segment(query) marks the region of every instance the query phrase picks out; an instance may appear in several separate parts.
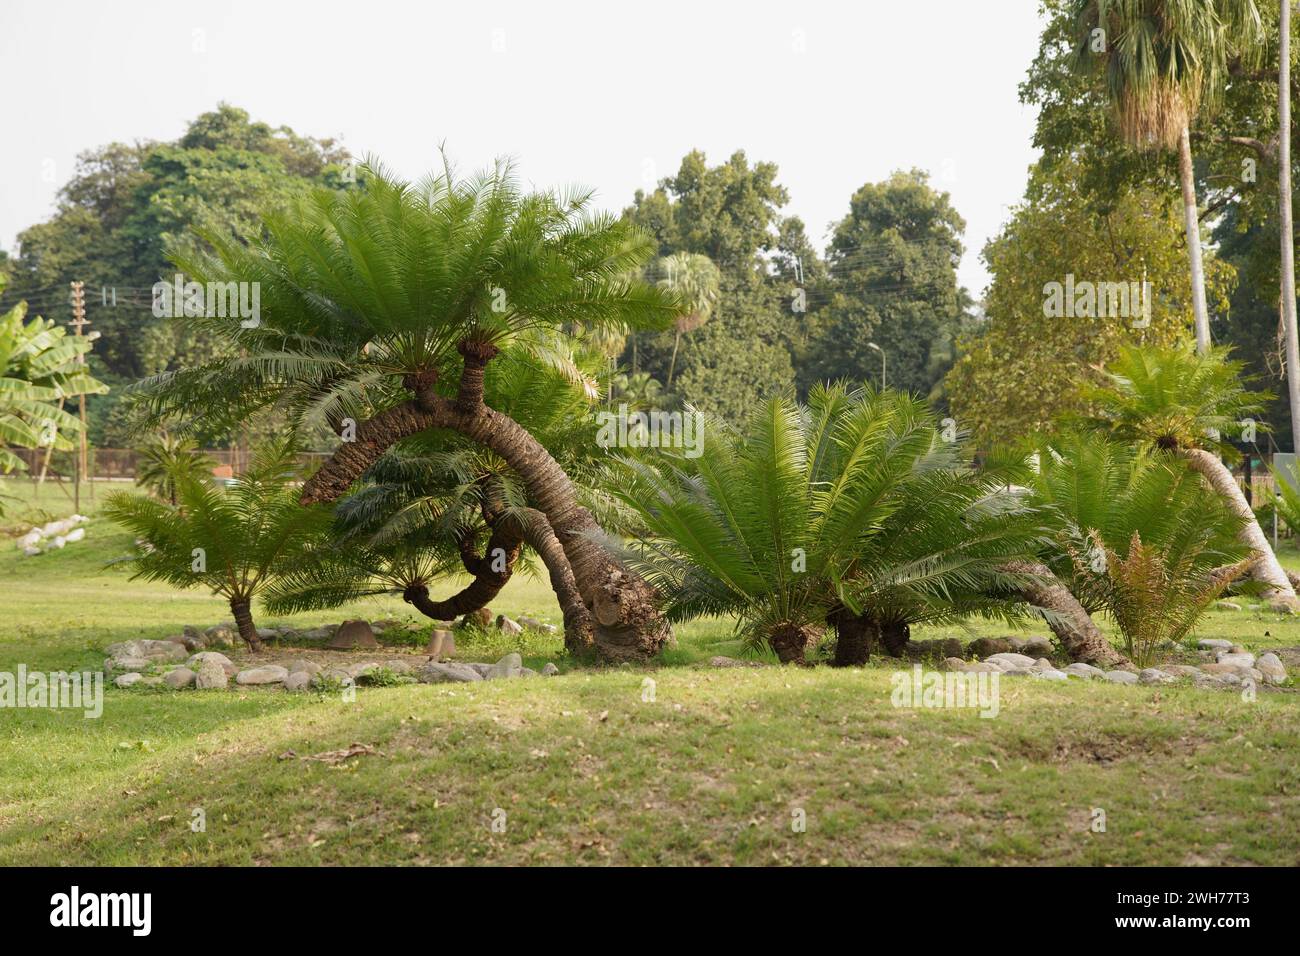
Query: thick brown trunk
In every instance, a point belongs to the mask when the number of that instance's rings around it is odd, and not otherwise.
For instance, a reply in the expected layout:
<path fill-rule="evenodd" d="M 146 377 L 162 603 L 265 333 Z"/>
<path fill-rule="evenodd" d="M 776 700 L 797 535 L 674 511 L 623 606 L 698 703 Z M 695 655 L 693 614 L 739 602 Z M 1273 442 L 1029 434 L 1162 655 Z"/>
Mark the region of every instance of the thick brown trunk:
<path fill-rule="evenodd" d="M 262 643 L 258 635 L 250 610 L 250 602 L 246 599 L 231 599 L 229 603 L 239 632 L 251 651 L 255 653 L 262 651 Z"/>
<path fill-rule="evenodd" d="M 805 663 L 805 654 L 814 634 L 809 627 L 789 622 L 785 622 L 776 626 L 768 636 L 768 643 L 782 664 L 792 663 L 801 664 Z"/>
<path fill-rule="evenodd" d="M 843 607 L 828 615 L 827 621 L 835 630 L 837 636 L 833 666 L 840 667 L 862 666 L 868 663 L 876 642 L 880 635 L 880 629 L 878 625 L 865 616 L 854 615 Z"/>
<path fill-rule="evenodd" d="M 474 577 L 466 587 L 451 597 L 440 601 L 431 600 L 425 584 L 413 584 L 405 589 L 402 598 L 426 616 L 438 621 L 450 621 L 459 616 L 479 610 L 496 597 L 511 578 L 523 539 L 516 522 L 504 522 L 492 530 L 484 557 L 464 552 L 461 557 L 467 569 Z"/>
<path fill-rule="evenodd" d="M 532 499 L 546 517 L 567 558 L 577 587 L 594 623 L 594 647 L 601 658 L 610 662 L 645 660 L 657 654 L 672 633 L 659 610 L 659 597 L 646 581 L 622 566 L 600 542 L 603 533 L 587 509 L 578 504 L 571 480 L 540 443 L 514 420 L 480 403 L 468 409 L 474 398 L 473 386 L 481 384 L 481 369 L 462 379 L 462 388 L 453 402 L 425 387 L 417 400 L 398 405 L 357 426 L 357 441 L 343 445 L 303 487 L 302 503 L 336 500 L 393 444 L 410 435 L 431 428 L 445 428 L 458 432 L 500 455 L 525 483 Z M 479 365 L 473 356 L 466 356 L 467 370 Z"/>
<path fill-rule="evenodd" d="M 1021 578 L 1019 597 L 1044 611 L 1044 618 L 1071 660 L 1105 668 L 1125 667 L 1131 663 L 1101 633 L 1083 606 L 1046 565 L 1035 562 L 1013 562 L 1004 566 L 1004 570 Z"/>
<path fill-rule="evenodd" d="M 583 601 L 564 550 L 544 514 L 536 509 L 525 509 L 523 516 L 525 522 L 524 535 L 526 542 L 538 555 L 548 570 L 551 585 L 562 610 L 566 648 L 571 655 L 577 657 L 590 653 L 593 647 L 594 631 L 591 617 Z"/>
<path fill-rule="evenodd" d="M 904 649 L 910 640 L 910 626 L 905 622 L 884 622 L 879 625 L 879 633 L 881 641 L 885 649 L 891 656 L 900 657 L 904 655 Z"/>
<path fill-rule="evenodd" d="M 1295 589 L 1277 559 L 1234 477 L 1218 457 L 1204 449 L 1184 448 L 1179 450 L 1180 456 L 1201 475 L 1232 512 L 1243 521 L 1238 538 L 1249 548 L 1252 555 L 1250 575 L 1265 586 L 1264 596 L 1276 609 L 1294 611 L 1300 608 Z"/>

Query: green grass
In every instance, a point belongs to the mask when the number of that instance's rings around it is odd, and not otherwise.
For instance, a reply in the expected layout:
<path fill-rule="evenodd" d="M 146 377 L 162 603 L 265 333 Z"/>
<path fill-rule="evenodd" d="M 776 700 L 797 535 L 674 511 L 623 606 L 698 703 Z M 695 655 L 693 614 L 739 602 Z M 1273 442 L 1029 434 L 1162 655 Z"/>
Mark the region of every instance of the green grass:
<path fill-rule="evenodd" d="M 1300 861 L 1299 697 L 1290 687 L 1247 701 L 1229 692 L 1004 680 L 998 717 L 983 720 L 970 710 L 910 710 L 891 707 L 891 664 L 850 671 L 778 668 L 712 670 L 708 656 L 740 653 L 728 622 L 704 621 L 678 628 L 679 644 L 656 667 L 601 670 L 572 667 L 558 637 L 462 641 L 462 658 L 488 659 L 518 648 L 533 666 L 552 659 L 566 672 L 555 678 L 475 684 L 360 688 L 351 704 L 340 696 L 253 689 L 213 694 L 108 688 L 100 720 L 60 710 L 0 710 L 0 864 L 670 863 L 675 864 L 1295 864 Z M 161 637 L 230 616 L 220 599 L 132 581 L 123 566 L 104 563 L 129 551 L 128 537 L 93 520 L 86 540 L 53 554 L 24 560 L 8 540 L 0 539 L 0 592 L 8 626 L 0 630 L 0 670 L 97 667 L 105 645 L 134 636 Z M 1250 608 L 1210 613 L 1197 636 L 1226 636 L 1253 649 L 1300 645 L 1300 623 Z M 559 612 L 543 582 L 516 578 L 493 608 L 559 622 Z M 298 618 L 304 625 L 364 616 L 417 618 L 396 597 Z M 300 759 L 356 744 L 377 751 L 335 763 Z M 1090 832 L 1093 808 L 1106 811 L 1107 832 Z M 206 814 L 206 832 L 190 830 L 195 808 Z M 53 516 L 71 511 L 48 497 L 40 503 Z M 505 833 L 491 828 L 496 810 L 505 811 Z M 653 701 L 642 699 L 645 677 L 655 680 Z M 798 810 L 806 814 L 806 833 L 791 828 Z M 378 659 L 412 651 L 403 647 L 370 655 Z M 1006 628 L 981 625 L 976 633 L 1008 633 Z"/>

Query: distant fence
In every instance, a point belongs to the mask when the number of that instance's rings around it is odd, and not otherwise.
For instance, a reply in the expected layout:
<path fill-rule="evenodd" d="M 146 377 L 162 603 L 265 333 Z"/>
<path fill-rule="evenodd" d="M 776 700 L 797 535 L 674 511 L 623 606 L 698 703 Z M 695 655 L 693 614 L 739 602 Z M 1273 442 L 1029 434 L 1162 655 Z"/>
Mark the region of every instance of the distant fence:
<path fill-rule="evenodd" d="M 133 449 L 91 447 L 89 451 L 88 473 L 92 479 L 107 480 L 133 480 L 136 476 L 140 453 Z M 201 453 L 213 461 L 222 474 L 238 473 L 246 466 L 249 452 L 238 449 L 205 449 Z M 72 478 L 76 473 L 77 452 L 61 450 L 50 455 L 47 476 L 54 478 Z M 46 460 L 47 451 L 43 449 L 14 449 L 9 449 L 27 465 L 26 477 L 35 477 L 39 475 Z M 301 465 L 307 467 L 328 458 L 328 453 L 304 452 L 298 456 Z"/>

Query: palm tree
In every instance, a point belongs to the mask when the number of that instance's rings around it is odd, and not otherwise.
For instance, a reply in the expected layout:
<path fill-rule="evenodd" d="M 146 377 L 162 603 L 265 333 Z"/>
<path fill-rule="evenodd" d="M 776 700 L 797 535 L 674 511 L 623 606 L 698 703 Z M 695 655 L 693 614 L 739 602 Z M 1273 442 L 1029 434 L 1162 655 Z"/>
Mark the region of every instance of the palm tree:
<path fill-rule="evenodd" d="M 136 469 L 137 484 L 161 500 L 173 505 L 177 505 L 177 485 L 182 480 L 201 481 L 210 475 L 213 462 L 208 456 L 200 451 L 194 442 L 163 432 L 160 436 L 147 443 L 141 448 Z"/>
<path fill-rule="evenodd" d="M 253 652 L 262 648 L 251 614 L 251 601 L 287 567 L 287 563 L 330 527 L 330 511 L 322 507 L 302 507 L 298 502 L 299 489 L 294 479 L 296 450 L 291 442 L 270 444 L 255 454 L 250 466 L 229 489 L 221 489 L 188 475 L 177 478 L 177 507 L 126 491 L 112 492 L 102 512 L 144 541 L 146 549 L 134 558 L 135 577 L 163 581 L 179 588 L 204 586 L 227 599 L 241 636 Z"/>
<path fill-rule="evenodd" d="M 67 335 L 65 330 L 52 321 L 37 317 L 25 323 L 27 305 L 21 302 L 0 317 L 0 471 L 25 470 L 25 462 L 8 449 L 12 447 L 28 448 L 69 449 L 76 447 L 70 437 L 81 433 L 80 419 L 62 410 L 65 400 L 84 394 L 103 394 L 109 388 L 94 378 L 80 360 L 92 347 L 91 339 Z M 0 292 L 5 285 L 0 276 Z"/>
<path fill-rule="evenodd" d="M 1244 421 L 1264 413 L 1263 394 L 1249 391 L 1243 386 L 1242 363 L 1230 360 L 1228 348 L 1215 348 L 1201 355 L 1186 348 L 1126 348 L 1105 370 L 1107 385 L 1086 387 L 1085 395 L 1095 402 L 1098 413 L 1092 424 L 1110 432 L 1116 438 L 1155 448 L 1178 457 L 1199 474 L 1240 523 L 1239 536 L 1251 555 L 1251 575 L 1264 585 L 1264 595 L 1279 609 L 1297 610 L 1296 592 L 1271 548 L 1240 487 L 1220 456 L 1237 457 L 1237 450 L 1222 436 L 1240 433 Z"/>
<path fill-rule="evenodd" d="M 587 330 L 621 322 L 631 328 L 665 328 L 681 310 L 675 295 L 628 277 L 652 252 L 649 238 L 617 217 L 589 212 L 590 193 L 521 195 L 508 166 L 501 165 L 477 178 L 461 182 L 448 171 L 415 187 L 392 179 L 374 165 L 365 168 L 363 187 L 340 194 L 322 190 L 289 213 L 269 216 L 264 240 L 248 245 L 208 236 L 217 256 L 179 260 L 177 264 L 196 282 L 243 281 L 260 283 L 261 321 L 251 330 L 229 320 L 197 319 L 235 342 L 244 355 L 157 377 L 143 385 L 147 407 L 157 416 L 180 413 L 235 423 L 257 409 L 276 404 L 298 419 L 322 419 L 343 434 L 352 420 L 356 431 L 303 487 L 303 504 L 336 500 L 396 442 L 429 429 L 452 430 L 498 455 L 518 477 L 560 541 L 594 625 L 596 648 L 606 660 L 643 659 L 656 653 L 670 634 L 652 588 L 616 560 L 591 513 L 580 504 L 574 484 L 545 448 L 514 419 L 484 403 L 484 373 L 498 354 L 534 348 L 537 338 L 580 325 Z"/>
<path fill-rule="evenodd" d="M 674 319 L 674 343 L 664 388 L 671 390 L 677 356 L 682 335 L 695 330 L 707 322 L 718 301 L 722 274 L 710 258 L 701 254 L 679 252 L 659 260 L 659 270 L 663 275 L 658 284 L 677 293 L 681 300 L 684 311 Z"/>
<path fill-rule="evenodd" d="M 1212 110 L 1220 99 L 1232 58 L 1250 58 L 1263 41 L 1262 24 L 1255 0 L 1074 0 L 1076 31 L 1075 64 L 1083 68 L 1100 68 L 1104 71 L 1107 94 L 1121 138 L 1138 149 L 1177 149 L 1193 296 L 1197 347 L 1203 353 L 1211 347 L 1189 129 L 1200 109 Z"/>
<path fill-rule="evenodd" d="M 912 623 L 950 621 L 973 613 L 1006 618 L 1022 613 L 1019 575 L 1003 570 L 1007 562 L 1034 554 L 1042 543 L 1033 510 L 1005 491 L 997 476 L 983 476 L 965 467 L 958 444 L 944 440 L 925 404 L 899 393 L 836 386 L 814 388 L 806 407 L 776 396 L 762 404 L 742 431 L 713 420 L 706 425 L 704 454 L 696 460 L 627 460 L 614 486 L 641 526 L 634 564 L 673 598 L 668 612 L 675 620 L 707 614 L 732 614 L 749 644 L 768 644 L 783 662 L 802 661 L 809 645 L 829 623 L 837 629 L 836 663 L 862 663 L 877 638 L 897 654 Z"/>
<path fill-rule="evenodd" d="M 1245 569 L 1246 548 L 1239 542 L 1240 521 L 1187 463 L 1156 448 L 1119 444 L 1102 435 L 1061 433 L 1041 445 L 1031 485 L 1033 496 L 1056 520 L 1055 544 L 1047 559 L 1053 573 L 1068 585 L 1090 614 L 1104 611 L 1113 617 L 1125 639 L 1127 655 L 1140 665 L 1148 665 L 1156 648 L 1165 640 L 1180 641 L 1192 628 L 1211 601 Z"/>

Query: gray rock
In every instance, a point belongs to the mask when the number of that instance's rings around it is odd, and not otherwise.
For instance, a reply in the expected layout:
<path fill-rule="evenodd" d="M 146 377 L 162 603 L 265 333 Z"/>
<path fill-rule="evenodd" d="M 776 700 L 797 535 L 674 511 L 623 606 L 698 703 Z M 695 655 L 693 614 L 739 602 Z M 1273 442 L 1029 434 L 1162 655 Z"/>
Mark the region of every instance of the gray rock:
<path fill-rule="evenodd" d="M 1140 671 L 1138 675 L 1139 682 L 1143 684 L 1158 684 L 1171 683 L 1175 681 L 1174 676 L 1156 668 L 1147 668 Z"/>
<path fill-rule="evenodd" d="M 547 662 L 541 672 L 543 676 L 554 676 L 559 674 L 560 672 L 557 666 L 551 662 Z"/>
<path fill-rule="evenodd" d="M 290 673 L 285 679 L 283 683 L 284 687 L 287 691 L 298 691 L 305 690 L 311 683 L 315 675 L 306 671 L 299 670 Z"/>
<path fill-rule="evenodd" d="M 1189 677 L 1194 678 L 1202 674 L 1200 668 L 1190 665 L 1176 664 L 1165 665 L 1162 669 L 1167 673 L 1179 677 Z"/>
<path fill-rule="evenodd" d="M 331 627 L 323 626 L 297 632 L 299 639 L 310 641 L 324 641 L 329 639 L 333 634 L 335 629 Z"/>
<path fill-rule="evenodd" d="M 288 671 L 291 676 L 299 673 L 304 673 L 310 678 L 321 672 L 322 666 L 316 662 L 303 658 L 299 658 L 291 662 L 288 666 Z"/>
<path fill-rule="evenodd" d="M 1008 653 L 1019 649 L 1015 642 L 1022 646 L 1024 642 L 1017 638 L 1002 638 L 982 637 L 972 641 L 967 645 L 966 652 L 971 657 L 986 658 L 999 653 Z"/>
<path fill-rule="evenodd" d="M 1221 639 L 1202 639 L 1198 641 L 1198 648 L 1204 650 L 1228 650 L 1233 646 L 1231 642 Z"/>
<path fill-rule="evenodd" d="M 153 664 L 150 660 L 143 657 L 110 657 L 105 660 L 104 666 L 105 674 L 114 671 L 140 671 L 148 668 Z"/>
<path fill-rule="evenodd" d="M 122 688 L 128 688 L 142 681 L 144 675 L 134 672 L 119 675 L 114 681 L 115 686 Z"/>
<path fill-rule="evenodd" d="M 522 616 L 517 620 L 521 626 L 527 629 L 547 633 L 554 633 L 558 630 L 555 625 L 549 624 L 528 616 Z"/>
<path fill-rule="evenodd" d="M 1030 668 L 1034 670 L 1044 670 L 1055 669 L 1051 661 L 1046 658 L 1038 658 Z"/>
<path fill-rule="evenodd" d="M 1287 680 L 1287 671 L 1280 658 L 1272 652 L 1261 654 L 1254 667 L 1262 674 L 1262 679 L 1271 684 L 1281 684 Z"/>
<path fill-rule="evenodd" d="M 958 657 L 947 657 L 940 664 L 940 669 L 946 671 L 961 671 L 965 665 L 965 661 Z"/>
<path fill-rule="evenodd" d="M 188 687 L 195 683 L 196 677 L 195 672 L 187 667 L 180 667 L 170 671 L 163 676 L 163 683 L 175 689 L 180 689 Z"/>
<path fill-rule="evenodd" d="M 282 683 L 288 675 L 288 669 L 278 665 L 265 665 L 253 668 L 239 672 L 236 677 L 237 684 L 247 686 L 265 685 L 269 684 Z"/>
<path fill-rule="evenodd" d="M 497 679 L 518 677 L 522 675 L 522 662 L 521 655 L 517 653 L 511 653 L 504 656 L 483 675 L 484 679 Z"/>
<path fill-rule="evenodd" d="M 384 667 L 396 674 L 405 675 L 412 674 L 415 668 L 412 662 L 402 659 L 389 659 L 382 663 Z"/>
<path fill-rule="evenodd" d="M 214 660 L 205 660 L 199 665 L 195 680 L 195 688 L 200 689 L 224 689 L 228 686 L 229 676 L 221 663 Z"/>
<path fill-rule="evenodd" d="M 966 673 L 1001 673 L 1004 671 L 995 663 L 982 661 L 973 663 L 963 663 L 960 671 Z"/>
<path fill-rule="evenodd" d="M 1032 676 L 1045 680 L 1056 681 L 1068 681 L 1069 675 L 1062 671 L 1053 669 L 1047 669 L 1034 672 Z"/>
<path fill-rule="evenodd" d="M 379 669 L 380 665 L 376 662 L 362 662 L 350 665 L 346 669 L 348 673 L 354 680 L 366 674 L 370 673 Z"/>
<path fill-rule="evenodd" d="M 1221 609 L 1235 611 L 1240 611 L 1243 609 L 1242 605 L 1226 600 L 1219 600 L 1215 602 L 1215 606 Z"/>
<path fill-rule="evenodd" d="M 521 625 L 502 614 L 497 616 L 496 623 L 497 628 L 503 632 L 512 636 L 522 634 L 524 629 Z"/>
<path fill-rule="evenodd" d="M 1009 667 L 1001 670 L 1002 676 L 1031 676 L 1040 673 L 1028 667 Z"/>
<path fill-rule="evenodd" d="M 1137 684 L 1139 681 L 1139 675 L 1128 671 L 1115 670 L 1106 673 L 1105 679 L 1110 682 L 1122 684 Z"/>
<path fill-rule="evenodd" d="M 1227 653 L 1220 653 L 1217 657 L 1217 663 L 1224 665 L 1228 665 L 1240 667 L 1250 668 L 1255 666 L 1256 660 L 1254 655 L 1248 652 L 1231 652 Z"/>
<path fill-rule="evenodd" d="M 238 667 L 226 656 L 218 652 L 206 651 L 192 655 L 185 664 L 190 668 L 197 670 L 210 661 L 220 665 L 227 677 L 232 677 L 238 673 Z"/>
<path fill-rule="evenodd" d="M 202 635 L 191 628 L 187 626 L 185 631 L 187 632 L 169 639 L 172 641 L 180 644 L 190 653 L 203 650 L 206 646 L 206 642 Z"/>
<path fill-rule="evenodd" d="M 208 647 L 230 647 L 237 646 L 240 641 L 237 629 L 232 624 L 222 623 L 209 628 L 203 633 Z"/>
<path fill-rule="evenodd" d="M 281 637 L 281 633 L 279 629 L 267 627 L 258 627 L 255 629 L 259 639 L 263 641 L 272 641 Z"/>
<path fill-rule="evenodd" d="M 1022 654 L 1011 652 L 990 655 L 986 660 L 1002 666 L 1005 668 L 1029 668 L 1035 663 L 1035 659 Z"/>
<path fill-rule="evenodd" d="M 118 660 L 128 660 L 145 659 L 154 663 L 168 663 L 184 661 L 188 655 L 184 645 L 170 640 L 151 640 L 142 639 L 111 644 L 106 649 L 106 653 L 112 658 Z"/>
<path fill-rule="evenodd" d="M 1064 668 L 1065 673 L 1086 679 L 1105 679 L 1106 675 L 1105 671 L 1093 665 L 1081 662 L 1075 662 L 1068 665 Z"/>
<path fill-rule="evenodd" d="M 465 664 L 453 663 L 428 662 L 417 670 L 417 678 L 424 683 L 467 682 L 482 681 L 483 677 L 475 668 Z"/>

